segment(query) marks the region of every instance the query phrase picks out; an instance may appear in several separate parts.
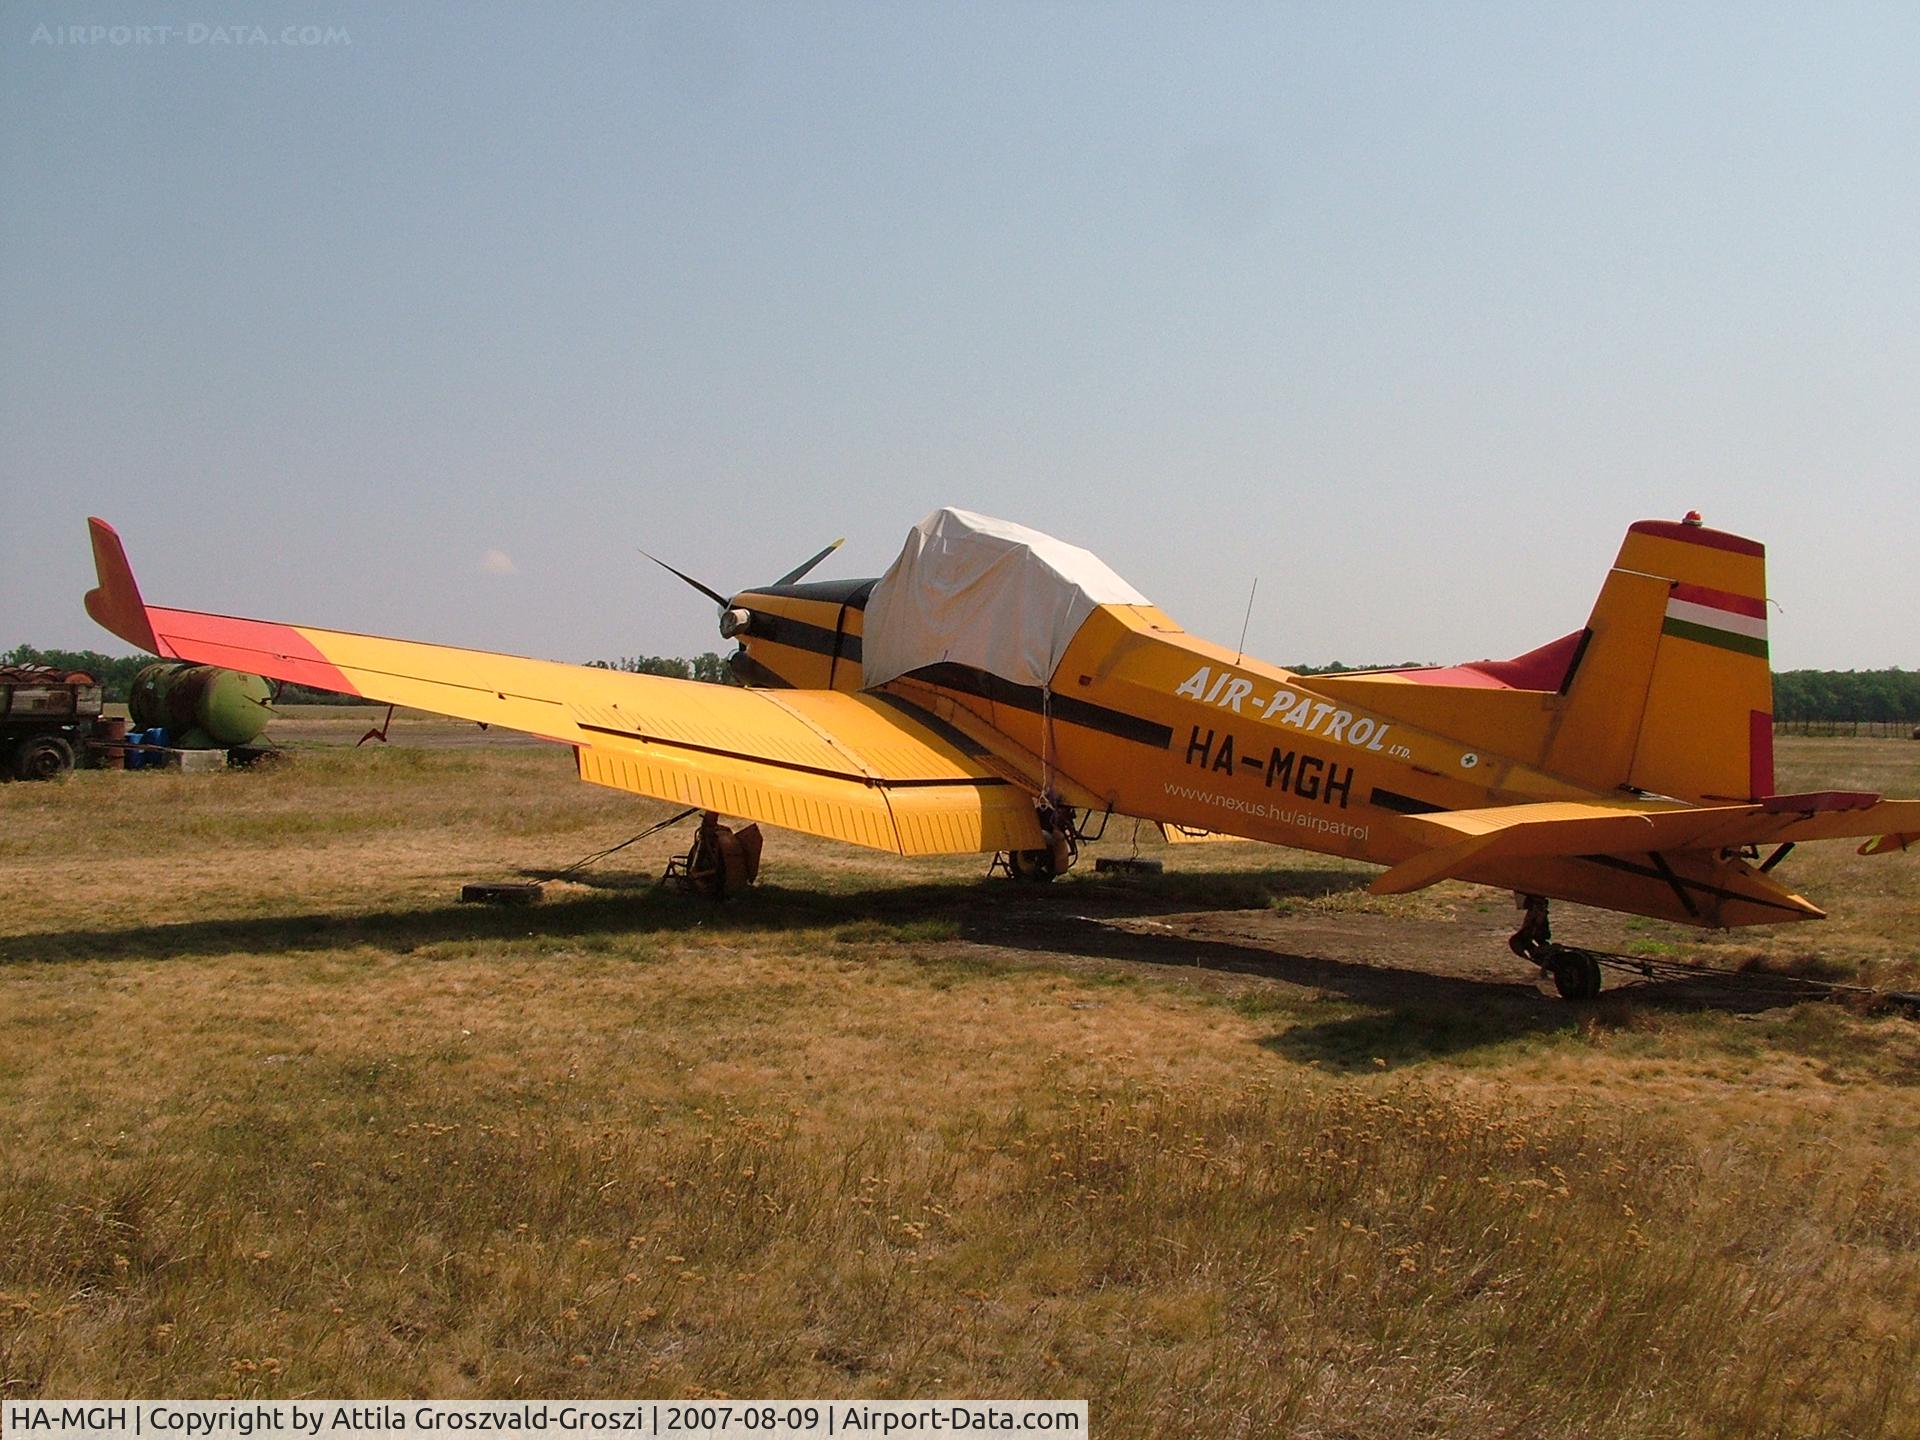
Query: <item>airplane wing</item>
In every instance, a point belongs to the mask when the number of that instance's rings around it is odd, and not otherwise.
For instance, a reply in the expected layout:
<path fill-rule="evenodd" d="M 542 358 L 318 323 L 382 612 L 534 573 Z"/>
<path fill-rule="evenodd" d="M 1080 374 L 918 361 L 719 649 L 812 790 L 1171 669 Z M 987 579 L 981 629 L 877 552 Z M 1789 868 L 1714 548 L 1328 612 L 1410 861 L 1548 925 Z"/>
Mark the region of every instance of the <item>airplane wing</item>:
<path fill-rule="evenodd" d="M 750 690 L 442 646 L 147 605 L 140 595 L 116 531 L 96 518 L 90 524 L 99 586 L 85 596 L 88 614 L 121 639 L 156 653 L 517 730 L 576 747 L 580 776 L 589 782 L 906 855 L 1044 848 L 1030 795 L 991 765 L 984 747 L 930 713 L 894 697 L 815 691 Z"/>
<path fill-rule="evenodd" d="M 1642 810 L 1596 803 L 1553 802 L 1404 816 L 1403 830 L 1428 848 L 1386 871 L 1369 887 L 1376 894 L 1407 893 L 1494 861 L 1737 849 L 1741 847 L 1847 837 L 1882 837 L 1862 848 L 1862 854 L 1902 849 L 1920 835 L 1920 800 L 1887 800 L 1857 791 L 1777 796 L 1749 804 Z"/>

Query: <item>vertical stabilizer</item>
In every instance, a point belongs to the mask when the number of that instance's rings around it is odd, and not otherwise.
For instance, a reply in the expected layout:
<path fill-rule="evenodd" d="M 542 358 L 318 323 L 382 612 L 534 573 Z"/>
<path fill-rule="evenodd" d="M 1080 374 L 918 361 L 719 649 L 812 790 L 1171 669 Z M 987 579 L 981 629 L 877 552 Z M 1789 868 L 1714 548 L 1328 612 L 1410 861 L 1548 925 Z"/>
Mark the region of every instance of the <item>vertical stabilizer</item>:
<path fill-rule="evenodd" d="M 1773 793 L 1771 678 L 1766 635 L 1764 547 L 1757 542 L 1704 527 L 1692 518 L 1685 522 L 1643 521 L 1631 526 L 1591 617 L 1587 647 L 1574 673 L 1562 719 L 1548 747 L 1547 767 L 1600 786 L 1620 785 L 1695 802 L 1749 800 Z"/>

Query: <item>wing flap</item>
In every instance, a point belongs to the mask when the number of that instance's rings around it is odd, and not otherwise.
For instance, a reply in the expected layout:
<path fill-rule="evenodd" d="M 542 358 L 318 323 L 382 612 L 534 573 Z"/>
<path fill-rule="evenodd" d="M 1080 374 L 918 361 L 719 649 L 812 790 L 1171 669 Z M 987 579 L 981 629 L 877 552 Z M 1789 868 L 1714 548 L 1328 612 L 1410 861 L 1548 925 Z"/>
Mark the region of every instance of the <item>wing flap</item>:
<path fill-rule="evenodd" d="M 577 751 L 580 777 L 586 782 L 882 850 L 899 850 L 896 829 L 883 792 L 875 788 L 762 766 L 741 759 L 710 759 L 696 765 L 679 758 L 649 753 L 642 745 L 628 749 L 592 744 Z"/>
<path fill-rule="evenodd" d="M 681 724 L 670 737 L 601 723 L 579 757 L 584 780 L 906 855 L 1042 848 L 1045 843 L 1028 793 L 905 714 L 865 697 L 836 692 L 766 692 L 700 687 L 717 693 L 700 697 L 717 710 L 733 710 L 741 700 L 757 701 L 782 725 L 779 744 L 757 745 L 743 726 L 718 727 L 711 735 Z M 602 722 L 626 717 L 627 706 L 589 709 Z M 722 753 L 710 742 L 724 738 L 735 749 Z"/>

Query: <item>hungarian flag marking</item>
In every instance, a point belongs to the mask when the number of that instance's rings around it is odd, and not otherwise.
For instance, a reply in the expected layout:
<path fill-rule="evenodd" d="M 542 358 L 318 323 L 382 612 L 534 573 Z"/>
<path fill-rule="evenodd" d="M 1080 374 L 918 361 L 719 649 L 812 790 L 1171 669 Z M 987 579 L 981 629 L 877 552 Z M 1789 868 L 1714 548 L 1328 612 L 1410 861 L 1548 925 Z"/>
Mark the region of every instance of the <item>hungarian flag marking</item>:
<path fill-rule="evenodd" d="M 1741 596 L 1697 585 L 1676 584 L 1669 595 L 1662 633 L 1765 659 L 1768 655 L 1766 612 L 1764 599 Z"/>

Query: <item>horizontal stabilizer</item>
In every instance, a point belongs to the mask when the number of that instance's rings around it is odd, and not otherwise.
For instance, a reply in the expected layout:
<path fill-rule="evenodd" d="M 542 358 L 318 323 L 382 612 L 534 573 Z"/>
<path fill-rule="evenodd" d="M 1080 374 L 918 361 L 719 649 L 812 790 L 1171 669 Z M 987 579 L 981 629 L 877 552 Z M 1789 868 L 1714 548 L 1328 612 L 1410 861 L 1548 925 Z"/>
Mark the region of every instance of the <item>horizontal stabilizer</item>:
<path fill-rule="evenodd" d="M 1751 804 L 1649 810 L 1589 803 L 1547 802 L 1403 817 L 1400 825 L 1429 848 L 1388 870 L 1369 887 L 1377 894 L 1408 893 L 1447 878 L 1470 878 L 1469 873 L 1496 861 L 1728 850 L 1809 840 L 1867 836 L 1885 837 L 1861 853 L 1886 853 L 1920 830 L 1920 801 L 1884 800 L 1851 792 L 1823 792 L 1805 795 L 1779 796 Z"/>
<path fill-rule="evenodd" d="M 1857 853 L 1866 856 L 1901 852 L 1920 844 L 1920 832 L 1912 833 L 1892 833 L 1880 836 L 1862 845 Z"/>

